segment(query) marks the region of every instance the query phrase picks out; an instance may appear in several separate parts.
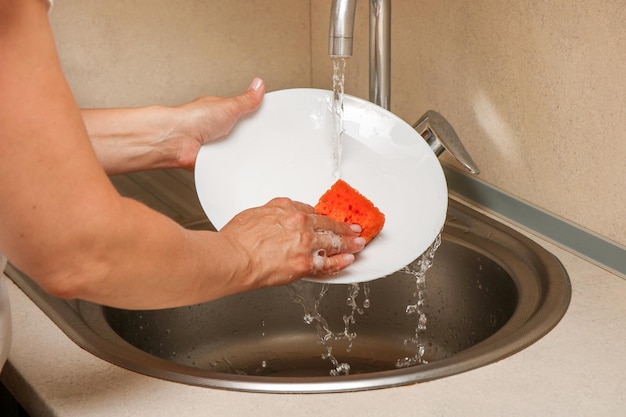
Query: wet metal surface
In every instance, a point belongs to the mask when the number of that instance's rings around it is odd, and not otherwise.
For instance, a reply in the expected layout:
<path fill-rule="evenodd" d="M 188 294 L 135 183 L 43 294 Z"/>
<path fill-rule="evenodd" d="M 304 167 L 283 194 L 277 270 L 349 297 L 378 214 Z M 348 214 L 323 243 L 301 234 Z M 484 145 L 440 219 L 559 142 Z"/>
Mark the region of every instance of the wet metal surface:
<path fill-rule="evenodd" d="M 502 359 L 532 344 L 552 329 L 567 310 L 571 294 L 569 278 L 558 260 L 535 243 L 509 228 L 451 199 L 447 220 L 433 266 L 426 275 L 426 330 L 420 333 L 420 342 L 425 346 L 425 363 L 406 368 L 395 368 L 396 360 L 414 354 L 415 346 L 403 341 L 415 333 L 416 317 L 405 313 L 406 305 L 414 301 L 415 278 L 400 271 L 388 277 L 371 282 L 370 306 L 351 328 L 358 334 L 349 352 L 339 346 L 333 352 L 339 360 L 351 364 L 350 376 L 329 376 L 330 362 L 320 356 L 326 351 L 318 341 L 315 326 L 304 323 L 302 307 L 290 300 L 288 288 L 280 287 L 253 291 L 194 306 L 164 310 L 136 311 L 114 309 L 78 300 L 64 301 L 45 294 L 26 277 L 10 266 L 8 274 L 72 340 L 95 355 L 120 366 L 155 377 L 196 385 L 236 390 L 267 392 L 334 392 L 380 388 L 420 382 L 464 372 Z M 183 171 L 156 171 L 113 178 L 113 182 L 122 194 L 138 199 L 190 228 L 211 228 L 197 201 L 191 174 Z M 346 285 L 332 285 L 319 308 L 333 327 L 343 327 L 342 316 L 350 311 L 346 304 Z"/>

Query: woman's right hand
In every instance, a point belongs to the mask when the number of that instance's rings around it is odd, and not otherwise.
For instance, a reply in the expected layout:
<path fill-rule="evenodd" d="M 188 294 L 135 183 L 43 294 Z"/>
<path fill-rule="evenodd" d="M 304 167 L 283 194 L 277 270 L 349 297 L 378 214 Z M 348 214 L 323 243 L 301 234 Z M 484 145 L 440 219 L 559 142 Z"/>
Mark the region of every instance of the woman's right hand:
<path fill-rule="evenodd" d="M 330 274 L 335 273 L 354 263 L 354 255 L 365 247 L 365 239 L 359 236 L 361 230 L 360 226 L 337 222 L 325 216 L 316 214 L 314 208 L 309 205 L 285 198 L 276 198 L 261 207 L 245 210 L 234 217 L 219 233 L 228 239 L 244 259 L 245 270 L 241 276 L 247 281 L 245 285 L 248 289 L 286 284 L 306 276 Z"/>

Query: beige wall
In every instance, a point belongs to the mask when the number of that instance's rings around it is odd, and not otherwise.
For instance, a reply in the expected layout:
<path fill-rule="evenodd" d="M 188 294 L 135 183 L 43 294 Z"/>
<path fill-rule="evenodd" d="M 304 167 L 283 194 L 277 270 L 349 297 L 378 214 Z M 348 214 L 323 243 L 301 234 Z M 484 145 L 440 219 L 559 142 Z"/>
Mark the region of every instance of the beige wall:
<path fill-rule="evenodd" d="M 626 8 L 620 0 L 531 2 L 503 1 L 460 2 L 436 0 L 393 0 L 392 81 L 392 110 L 411 124 L 430 107 L 443 113 L 453 124 L 482 171 L 482 180 L 626 246 L 626 41 Z M 244 89 L 255 74 L 264 77 L 270 90 L 306 86 L 330 88 L 331 68 L 326 49 L 330 0 L 182 0 L 175 2 L 163 0 L 63 0 L 56 3 L 52 18 L 65 69 L 81 106 L 110 106 L 181 102 L 203 94 L 228 95 Z M 355 55 L 348 63 L 346 92 L 367 97 L 367 0 L 358 1 Z"/>
<path fill-rule="evenodd" d="M 626 7 L 622 0 L 592 1 L 500 1 L 392 0 L 392 110 L 412 125 L 429 107 L 438 110 L 453 124 L 482 171 L 480 176 L 484 181 L 626 246 Z M 348 62 L 346 92 L 366 98 L 368 93 L 367 40 L 368 1 L 358 1 L 355 55 Z M 313 82 L 314 86 L 330 88 L 328 63 L 325 55 L 329 0 L 312 0 L 313 64 Z"/>
<path fill-rule="evenodd" d="M 309 2 L 297 0 L 138 0 L 61 0 L 55 2 L 51 18 L 64 69 L 81 106 L 111 106 L 151 104 L 156 103 L 173 104 L 192 99 L 204 94 L 229 95 L 245 90 L 254 76 L 263 76 L 269 90 L 310 85 L 311 74 L 309 36 Z"/>

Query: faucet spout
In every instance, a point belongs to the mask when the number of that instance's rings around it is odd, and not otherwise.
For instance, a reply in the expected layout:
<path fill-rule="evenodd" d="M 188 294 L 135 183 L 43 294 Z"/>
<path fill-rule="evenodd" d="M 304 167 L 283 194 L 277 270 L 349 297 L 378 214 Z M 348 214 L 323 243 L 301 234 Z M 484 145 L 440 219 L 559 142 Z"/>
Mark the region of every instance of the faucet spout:
<path fill-rule="evenodd" d="M 333 0 L 331 7 L 331 14 L 329 30 L 329 47 L 328 52 L 331 57 L 348 57 L 352 56 L 353 50 L 353 41 L 356 0 Z"/>
<path fill-rule="evenodd" d="M 369 9 L 369 43 L 370 47 L 369 88 L 369 97 L 370 101 L 388 110 L 390 109 L 390 85 L 391 81 L 390 72 L 390 50 L 391 0 L 370 0 Z M 356 0 L 332 0 L 330 20 L 328 52 L 331 57 L 350 57 L 353 53 L 353 44 Z"/>
<path fill-rule="evenodd" d="M 391 0 L 369 0 L 369 97 L 370 101 L 390 111 L 391 59 Z M 438 157 L 445 149 L 449 151 L 459 162 L 473 174 L 479 174 L 478 168 L 462 144 L 457 134 L 445 118 L 435 111 L 430 110 L 413 126 L 427 142 Z M 328 52 L 331 57 L 341 57 L 346 58 L 352 56 L 356 0 L 332 0 L 329 34 L 329 48 Z"/>

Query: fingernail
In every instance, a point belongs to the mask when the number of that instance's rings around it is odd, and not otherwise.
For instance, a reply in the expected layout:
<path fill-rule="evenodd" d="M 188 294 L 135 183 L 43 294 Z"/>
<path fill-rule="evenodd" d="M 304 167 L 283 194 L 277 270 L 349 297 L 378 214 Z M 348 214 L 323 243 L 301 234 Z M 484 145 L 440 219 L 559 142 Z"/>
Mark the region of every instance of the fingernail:
<path fill-rule="evenodd" d="M 362 230 L 361 226 L 357 224 L 354 224 L 350 225 L 351 230 L 356 233 L 360 233 Z"/>
<path fill-rule="evenodd" d="M 365 238 L 361 237 L 358 237 L 354 239 L 354 243 L 358 245 L 365 245 L 366 243 L 366 242 Z"/>
<path fill-rule="evenodd" d="M 263 85 L 263 81 L 262 79 L 257 77 L 258 78 L 254 78 L 249 88 L 253 90 L 258 91 L 261 87 Z"/>

